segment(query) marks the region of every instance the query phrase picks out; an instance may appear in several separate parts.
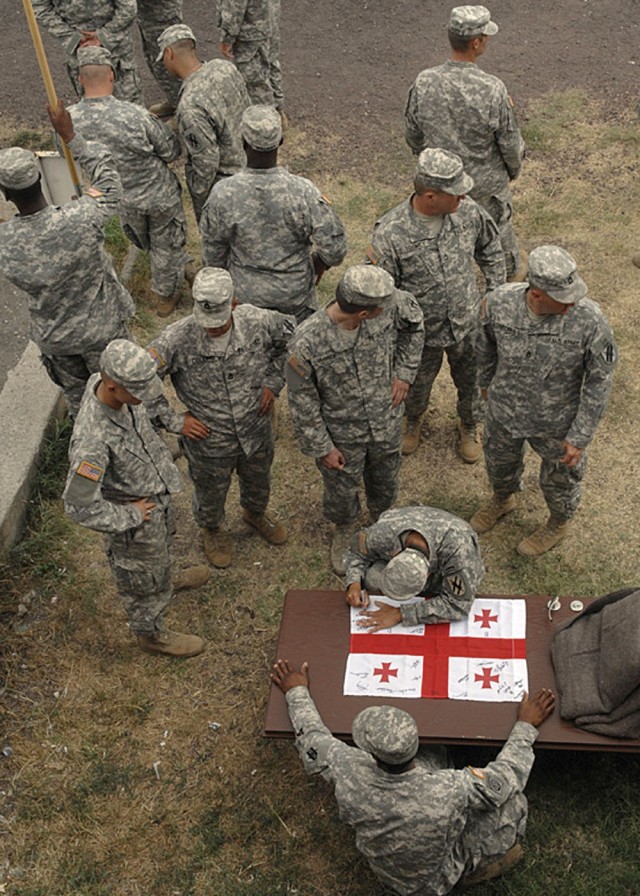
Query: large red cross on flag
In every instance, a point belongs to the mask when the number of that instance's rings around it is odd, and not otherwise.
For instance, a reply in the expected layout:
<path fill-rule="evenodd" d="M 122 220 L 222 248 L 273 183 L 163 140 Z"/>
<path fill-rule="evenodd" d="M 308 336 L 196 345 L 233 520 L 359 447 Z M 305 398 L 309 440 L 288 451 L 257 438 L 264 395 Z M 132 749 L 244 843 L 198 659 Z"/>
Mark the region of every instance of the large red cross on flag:
<path fill-rule="evenodd" d="M 474 602 L 469 617 L 458 622 L 416 626 L 411 628 L 400 625 L 382 632 L 366 633 L 359 626 L 360 610 L 352 608 L 350 653 L 347 662 L 344 685 L 344 695 L 440 698 L 505 702 L 517 702 L 528 687 L 526 656 L 526 604 L 524 600 L 510 600 L 477 598 Z M 379 600 L 398 606 L 397 602 L 387 598 L 372 597 L 372 604 Z"/>

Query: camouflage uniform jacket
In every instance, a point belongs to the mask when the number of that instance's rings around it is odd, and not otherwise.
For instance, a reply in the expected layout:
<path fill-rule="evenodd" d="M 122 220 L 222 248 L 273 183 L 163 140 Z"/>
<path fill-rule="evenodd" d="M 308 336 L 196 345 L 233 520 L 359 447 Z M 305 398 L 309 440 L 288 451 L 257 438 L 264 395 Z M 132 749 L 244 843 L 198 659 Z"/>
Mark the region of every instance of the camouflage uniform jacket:
<path fill-rule="evenodd" d="M 455 213 L 444 216 L 442 228 L 436 236 L 429 230 L 427 217 L 415 211 L 409 198 L 386 214 L 376 223 L 368 253 L 369 260 L 383 268 L 393 276 L 396 286 L 413 294 L 422 308 L 425 321 L 425 344 L 434 347 L 445 347 L 461 341 L 479 326 L 480 295 L 472 262 L 474 258 L 482 270 L 488 290 L 505 283 L 506 275 L 504 257 L 497 228 L 490 215 L 470 198 L 463 200 Z"/>
<path fill-rule="evenodd" d="M 111 534 L 123 532 L 142 525 L 144 521 L 141 511 L 131 503 L 137 499 L 175 493 L 181 489 L 180 473 L 172 461 L 170 452 L 152 427 L 145 407 L 141 405 L 113 409 L 100 402 L 95 393 L 101 377 L 98 372 L 90 377 L 73 430 L 69 450 L 70 466 L 63 495 L 66 513 L 76 522 L 88 528 Z"/>
<path fill-rule="evenodd" d="M 96 31 L 101 44 L 112 52 L 120 55 L 125 44 L 132 53 L 130 28 L 136 16 L 136 0 L 59 0 L 33 0 L 32 5 L 38 21 L 53 35 L 64 43 L 67 55 L 72 55 L 76 50 L 81 39 L 80 30 Z"/>
<path fill-rule="evenodd" d="M 345 559 L 347 588 L 353 582 L 364 582 L 367 569 L 378 561 L 388 562 L 405 547 L 402 535 L 415 530 L 426 540 L 429 548 L 429 577 L 422 594 L 432 596 L 428 601 L 401 606 L 404 626 L 460 619 L 468 615 L 479 585 L 485 571 L 476 534 L 466 522 L 447 512 L 436 508 L 416 505 L 390 510 L 382 514 L 377 522 L 355 534 Z"/>
<path fill-rule="evenodd" d="M 496 77 L 486 73 L 473 62 L 446 61 L 443 65 L 425 70 L 419 75 L 409 92 L 405 112 L 406 141 L 417 155 L 424 148 L 443 148 L 457 153 L 463 161 L 465 170 L 474 180 L 473 196 L 488 197 L 503 194 L 510 181 L 518 176 L 524 155 L 524 142 L 519 131 L 512 104 L 503 82 Z"/>
<path fill-rule="evenodd" d="M 217 26 L 221 32 L 221 43 L 233 44 L 238 40 L 247 41 L 263 41 L 269 37 L 271 30 L 268 0 L 217 0 Z"/>
<path fill-rule="evenodd" d="M 264 385 L 277 396 L 283 387 L 283 373 L 287 340 L 293 329 L 293 322 L 280 313 L 243 305 L 234 309 L 231 338 L 224 354 L 213 352 L 215 340 L 207 337 L 202 326 L 191 315 L 167 327 L 147 348 L 157 364 L 160 378 L 169 375 L 180 400 L 192 414 L 210 428 L 210 435 L 205 440 L 198 440 L 198 449 L 213 456 L 224 456 L 236 453 L 240 449 L 250 457 L 265 443 L 270 425 L 269 415 L 258 416 L 258 411 Z M 171 410 L 166 399 L 162 397 L 148 406 L 151 418 L 158 418 L 168 431 L 181 432 L 185 416 Z"/>
<path fill-rule="evenodd" d="M 391 386 L 395 378 L 411 384 L 415 378 L 422 353 L 424 329 L 421 311 L 415 299 L 407 293 L 396 291 L 395 297 L 377 318 L 362 322 L 355 342 L 345 340 L 325 309 L 320 310 L 297 327 L 290 345 L 290 355 L 286 366 L 289 406 L 303 453 L 318 458 L 330 452 L 336 443 L 385 442 L 392 440 L 404 407 L 392 407 Z"/>
<path fill-rule="evenodd" d="M 608 322 L 597 304 L 585 297 L 565 314 L 551 314 L 532 320 L 526 300 L 527 283 L 505 285 L 487 297 L 482 330 L 478 344 L 479 386 L 489 389 L 489 409 L 491 415 L 515 437 L 554 437 L 565 439 L 577 448 L 584 448 L 590 443 L 608 402 L 617 355 L 616 343 Z"/>
<path fill-rule="evenodd" d="M 9 280 L 28 295 L 31 326 L 31 337 L 45 355 L 63 355 L 80 354 L 101 347 L 135 311 L 134 301 L 117 278 L 111 258 L 104 248 L 104 225 L 117 209 L 121 197 L 120 180 L 109 151 L 98 143 L 85 142 L 77 133 L 69 147 L 92 181 L 93 190 L 59 208 L 51 205 L 31 215 L 17 216 L 0 226 L 0 267 Z"/>
<path fill-rule="evenodd" d="M 180 156 L 180 144 L 178 138 L 169 127 L 141 106 L 133 103 L 119 100 L 112 96 L 85 99 L 68 108 L 76 129 L 84 136 L 98 141 L 108 146 L 112 153 L 121 178 L 123 191 L 122 206 L 130 208 L 141 215 L 168 210 L 180 201 L 181 194 L 180 185 L 177 177 L 167 164 Z"/>
<path fill-rule="evenodd" d="M 355 829 L 356 845 L 375 875 L 395 892 L 402 895 L 441 896 L 448 894 L 465 871 L 468 859 L 462 842 L 465 829 L 477 816 L 503 806 L 514 794 L 523 792 L 534 761 L 533 745 L 538 733 L 536 728 L 526 722 L 517 722 L 499 755 L 483 769 L 474 768 L 429 770 L 418 754 L 413 768 L 399 775 L 391 775 L 378 767 L 372 755 L 335 738 L 324 724 L 306 687 L 298 686 L 287 692 L 286 700 L 299 754 L 308 775 L 320 775 L 333 786 L 341 820 Z"/>
<path fill-rule="evenodd" d="M 208 265 L 229 269 L 239 301 L 277 309 L 289 314 L 294 313 L 304 306 L 315 305 L 315 276 L 311 256 L 312 241 L 321 260 L 330 267 L 340 264 L 346 255 L 347 245 L 343 226 L 330 204 L 309 180 L 292 174 L 281 166 L 267 169 L 248 168 L 216 185 L 210 195 L 201 220 L 203 261 Z"/>
<path fill-rule="evenodd" d="M 233 174 L 245 166 L 246 160 L 241 134 L 241 121 L 243 112 L 250 104 L 242 76 L 230 61 L 215 59 L 204 64 L 182 82 L 176 116 L 178 127 L 186 148 L 185 175 L 198 220 L 203 206 L 216 179 Z"/>

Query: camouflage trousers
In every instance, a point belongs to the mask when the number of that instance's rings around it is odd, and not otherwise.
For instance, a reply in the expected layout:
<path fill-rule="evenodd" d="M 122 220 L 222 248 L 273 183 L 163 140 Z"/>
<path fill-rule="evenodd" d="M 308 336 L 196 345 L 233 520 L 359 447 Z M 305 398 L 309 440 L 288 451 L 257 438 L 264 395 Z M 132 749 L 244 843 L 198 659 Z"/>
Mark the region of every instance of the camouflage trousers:
<path fill-rule="evenodd" d="M 120 324 L 116 331 L 107 338 L 102 346 L 80 354 L 70 355 L 49 355 L 41 354 L 42 362 L 50 379 L 62 389 L 69 413 L 71 417 L 76 417 L 78 412 L 88 379 L 94 373 L 99 371 L 100 357 L 104 348 L 112 339 L 121 338 L 131 339 L 128 328 L 125 324 Z"/>
<path fill-rule="evenodd" d="M 280 52 L 280 10 L 281 4 L 280 0 L 269 0 L 269 7 L 271 34 L 268 51 L 269 65 L 269 75 L 270 85 L 273 96 L 273 104 L 277 109 L 281 109 L 284 105 L 284 99 L 281 69 L 279 60 Z"/>
<path fill-rule="evenodd" d="M 477 359 L 475 345 L 475 333 L 464 338 L 461 342 L 442 348 L 425 345 L 423 351 L 417 376 L 409 391 L 405 404 L 405 413 L 407 417 L 418 418 L 425 412 L 428 406 L 433 385 L 439 372 L 446 352 L 448 362 L 452 378 L 458 392 L 457 413 L 464 425 L 469 426 L 482 422 L 483 410 L 477 379 Z"/>
<path fill-rule="evenodd" d="M 140 78 L 133 56 L 133 46 L 131 42 L 128 47 L 123 48 L 122 55 L 118 55 L 118 51 L 112 50 L 112 61 L 115 75 L 114 96 L 118 99 L 143 105 L 144 103 Z M 82 91 L 78 78 L 78 69 L 77 60 L 75 56 L 67 58 L 67 71 L 78 96 L 82 97 Z"/>
<path fill-rule="evenodd" d="M 105 536 L 105 547 L 118 592 L 128 616 L 131 631 L 137 635 L 148 635 L 163 629 L 163 618 L 171 601 L 172 595 L 170 545 L 175 533 L 175 522 L 169 494 L 151 497 L 157 504 L 148 521 L 137 527 L 118 534 Z"/>
<path fill-rule="evenodd" d="M 182 0 L 137 0 L 138 22 L 145 59 L 153 77 L 165 93 L 167 98 L 173 105 L 177 106 L 181 84 L 180 80 L 169 74 L 162 61 L 157 61 L 159 50 L 157 41 L 163 30 L 168 27 L 182 22 Z"/>
<path fill-rule="evenodd" d="M 361 507 L 358 490 L 363 481 L 367 505 L 370 515 L 374 519 L 392 506 L 397 496 L 401 454 L 401 430 L 398 425 L 396 436 L 388 442 L 336 444 L 346 459 L 345 467 L 341 470 L 328 470 L 316 459 L 316 464 L 321 473 L 324 484 L 323 509 L 326 517 L 333 523 L 346 526 L 357 521 L 361 513 Z"/>
<path fill-rule="evenodd" d="M 237 472 L 240 494 L 240 503 L 242 508 L 258 516 L 265 512 L 269 502 L 270 492 L 271 469 L 274 452 L 271 431 L 262 447 L 249 458 L 240 450 L 230 455 L 212 456 L 201 449 L 196 441 L 183 438 L 181 442 L 189 465 L 189 471 L 194 487 L 192 505 L 195 520 L 199 527 L 214 530 L 223 524 L 225 504 L 233 473 Z"/>
<path fill-rule="evenodd" d="M 248 94 L 252 104 L 274 105 L 274 97 L 271 84 L 269 53 L 269 40 L 261 41 L 247 41 L 237 40 L 233 46 L 234 62 L 245 82 Z"/>
<path fill-rule="evenodd" d="M 145 215 L 130 207 L 122 207 L 121 218 L 124 231 L 134 244 L 144 250 L 149 251 L 151 266 L 151 288 L 158 295 L 164 298 L 173 296 L 180 290 L 184 277 L 184 271 L 187 258 L 185 251 L 186 239 L 186 221 L 181 199 L 166 211 Z"/>
<path fill-rule="evenodd" d="M 517 791 L 501 806 L 471 814 L 462 833 L 460 844 L 467 863 L 464 873 L 469 873 L 481 866 L 497 860 L 525 835 L 528 812 L 527 799 L 523 793 Z"/>
<path fill-rule="evenodd" d="M 507 278 L 513 277 L 519 268 L 519 250 L 512 222 L 513 212 L 513 204 L 510 191 L 507 187 L 505 192 L 497 196 L 477 196 L 472 193 L 472 198 L 490 214 L 498 228 L 506 265 L 506 272 Z"/>
<path fill-rule="evenodd" d="M 559 519 L 568 520 L 574 516 L 580 503 L 581 483 L 586 471 L 587 457 L 585 451 L 576 466 L 572 468 L 560 462 L 565 452 L 562 438 L 544 437 L 514 438 L 489 412 L 485 421 L 484 444 L 485 463 L 489 479 L 496 494 L 505 497 L 520 490 L 524 467 L 524 459 L 527 441 L 541 459 L 539 482 L 550 513 Z"/>

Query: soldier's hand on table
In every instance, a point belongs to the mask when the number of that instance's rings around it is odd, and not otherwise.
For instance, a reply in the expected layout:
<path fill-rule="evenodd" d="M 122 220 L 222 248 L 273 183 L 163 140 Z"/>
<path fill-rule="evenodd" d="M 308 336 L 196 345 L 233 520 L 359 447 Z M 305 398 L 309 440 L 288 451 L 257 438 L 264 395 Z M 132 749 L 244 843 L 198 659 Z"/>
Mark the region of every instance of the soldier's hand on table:
<path fill-rule="evenodd" d="M 348 605 L 358 608 L 365 608 L 369 606 L 370 601 L 368 592 L 357 581 L 348 586 L 345 597 Z"/>
<path fill-rule="evenodd" d="M 184 418 L 181 434 L 190 439 L 196 440 L 203 439 L 209 436 L 210 432 L 209 427 L 204 424 L 189 412 L 186 412 Z"/>
<path fill-rule="evenodd" d="M 525 692 L 518 711 L 518 721 L 527 722 L 535 727 L 539 727 L 548 717 L 552 713 L 555 706 L 555 695 L 550 689 L 542 688 L 538 692 L 533 698 L 529 698 L 528 694 Z"/>
<path fill-rule="evenodd" d="M 320 458 L 320 463 L 328 469 L 343 470 L 346 462 L 344 455 L 338 448 L 334 447 L 329 453 L 321 457 Z"/>
<path fill-rule="evenodd" d="M 263 416 L 269 413 L 275 402 L 275 395 L 268 387 L 264 386 L 259 407 L 259 416 Z"/>
<path fill-rule="evenodd" d="M 233 49 L 233 45 L 226 43 L 219 43 L 219 49 L 224 57 L 230 60 L 234 59 Z"/>
<path fill-rule="evenodd" d="M 156 504 L 147 498 L 142 498 L 132 502 L 140 511 L 145 522 L 149 520 L 153 511 L 155 510 Z"/>
<path fill-rule="evenodd" d="M 270 676 L 273 683 L 284 693 L 297 686 L 309 687 L 308 663 L 303 661 L 300 671 L 295 670 L 290 664 L 288 660 L 284 660 L 278 659 L 273 666 L 273 670 Z"/>
<path fill-rule="evenodd" d="M 409 384 L 399 379 L 394 379 L 392 383 L 391 393 L 392 395 L 392 406 L 396 407 L 406 400 L 409 389 Z"/>
<path fill-rule="evenodd" d="M 576 447 L 566 440 L 564 440 L 563 445 L 565 453 L 560 462 L 571 468 L 576 466 L 580 459 L 583 453 L 583 449 Z"/>
<path fill-rule="evenodd" d="M 358 627 L 365 629 L 370 632 L 374 632 L 393 627 L 402 622 L 402 614 L 400 609 L 391 605 L 384 603 L 378 603 L 373 605 L 376 609 L 366 611 L 361 614 L 363 619 L 358 621 Z"/>
<path fill-rule="evenodd" d="M 55 109 L 47 103 L 47 108 L 48 114 L 54 129 L 59 136 L 63 139 L 65 143 L 69 143 L 75 137 L 73 122 L 69 113 L 65 107 L 60 98 Z"/>

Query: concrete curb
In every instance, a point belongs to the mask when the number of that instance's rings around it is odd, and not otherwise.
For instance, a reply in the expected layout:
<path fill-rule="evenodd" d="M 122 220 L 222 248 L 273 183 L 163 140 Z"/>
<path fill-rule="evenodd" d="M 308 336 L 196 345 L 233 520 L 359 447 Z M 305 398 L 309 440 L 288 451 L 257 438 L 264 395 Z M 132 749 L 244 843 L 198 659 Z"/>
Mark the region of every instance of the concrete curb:
<path fill-rule="evenodd" d="M 19 539 L 24 529 L 29 494 L 37 471 L 42 442 L 52 421 L 63 417 L 66 407 L 61 391 L 48 377 L 40 360 L 39 351 L 33 342 L 29 342 L 18 364 L 8 373 L 6 382 L 0 394 L 0 500 L 0 555 L 5 555 Z"/>

